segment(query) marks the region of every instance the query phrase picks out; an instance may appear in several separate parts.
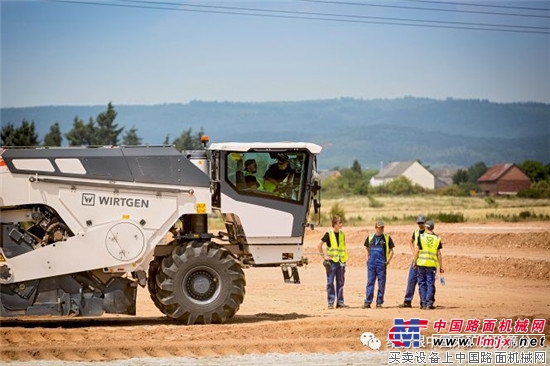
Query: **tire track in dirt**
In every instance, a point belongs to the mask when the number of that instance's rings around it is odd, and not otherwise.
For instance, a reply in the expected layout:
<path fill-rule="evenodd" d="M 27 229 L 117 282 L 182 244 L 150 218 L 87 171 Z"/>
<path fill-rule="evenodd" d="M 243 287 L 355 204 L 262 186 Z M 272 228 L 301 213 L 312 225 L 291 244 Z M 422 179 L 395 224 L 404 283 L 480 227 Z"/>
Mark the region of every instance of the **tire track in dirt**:
<path fill-rule="evenodd" d="M 73 336 L 74 329 L 56 329 L 56 337 L 44 337 L 44 329 L 21 328 L 2 329 L 3 346 L 0 355 L 2 361 L 17 360 L 21 361 L 41 359 L 46 360 L 80 361 L 84 360 L 99 361 L 140 357 L 196 357 L 230 355 L 300 352 L 304 353 L 315 353 L 332 352 L 336 350 L 361 351 L 363 348 L 358 339 L 363 330 L 354 319 L 335 320 L 331 319 L 308 319 L 277 322 L 268 322 L 261 327 L 240 324 L 209 326 L 217 331 L 195 334 L 192 330 L 196 327 L 172 326 L 169 330 L 170 337 L 158 336 L 158 329 L 154 330 L 157 335 L 144 343 L 142 337 L 146 336 L 147 331 L 138 326 L 130 334 L 121 327 L 97 327 L 91 332 L 80 331 L 81 338 Z M 100 345 L 93 341 L 98 338 L 103 339 Z M 90 336 L 82 337 L 86 332 Z"/>

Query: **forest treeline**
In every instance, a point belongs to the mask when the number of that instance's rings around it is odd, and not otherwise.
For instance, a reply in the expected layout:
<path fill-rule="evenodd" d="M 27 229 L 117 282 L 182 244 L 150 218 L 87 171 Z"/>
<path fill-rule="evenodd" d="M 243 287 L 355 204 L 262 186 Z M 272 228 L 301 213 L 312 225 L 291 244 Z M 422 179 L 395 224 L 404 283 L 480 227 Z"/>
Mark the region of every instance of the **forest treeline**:
<path fill-rule="evenodd" d="M 34 121 L 23 120 L 20 126 L 16 126 L 11 123 L 2 126 L 1 137 L 1 146 L 45 146 L 56 147 L 61 146 L 65 138 L 70 146 L 99 146 L 138 145 L 142 144 L 142 139 L 138 134 L 138 130 L 134 127 L 127 130 L 114 122 L 118 114 L 110 102 L 106 110 L 100 113 L 94 118 L 90 117 L 87 123 L 78 117 L 74 117 L 72 129 L 63 134 L 60 129 L 59 123 L 54 123 L 41 141 L 35 129 Z M 323 181 L 323 191 L 327 196 L 386 194 L 403 195 L 422 193 L 426 190 L 413 183 L 405 177 L 401 177 L 379 187 L 372 187 L 369 183 L 370 179 L 379 172 L 375 169 L 363 169 L 359 161 L 355 159 L 350 168 L 337 168 L 338 174 Z M 530 177 L 532 184 L 530 188 L 519 193 L 519 196 L 533 198 L 550 198 L 550 163 L 546 164 L 539 161 L 525 160 L 517 166 Z M 452 185 L 438 190 L 440 194 L 463 196 L 479 191 L 478 179 L 489 169 L 485 162 L 480 161 L 464 169 L 458 169 L 454 175 Z M 195 133 L 189 128 L 182 131 L 180 135 L 170 141 L 169 135 L 165 137 L 164 145 L 173 145 L 179 150 L 204 149 L 200 139 L 205 133 L 201 130 Z"/>
<path fill-rule="evenodd" d="M 322 170 L 349 166 L 356 159 L 366 168 L 376 168 L 394 161 L 420 161 L 435 168 L 465 168 L 481 160 L 490 166 L 500 163 L 520 163 L 526 159 L 550 163 L 550 104 L 536 103 L 498 103 L 482 100 L 435 99 L 404 97 L 406 98 L 368 100 L 349 98 L 303 101 L 273 102 L 231 102 L 197 101 L 151 105 L 115 105 L 117 114 L 116 123 L 125 130 L 119 135 L 120 143 L 131 142 L 123 139 L 133 129 L 143 145 L 160 145 L 167 141 L 171 143 L 190 128 L 192 137 L 202 130 L 215 142 L 257 142 L 298 141 L 316 143 L 324 148 L 317 162 Z M 2 108 L 0 116 L 3 127 L 9 124 L 17 126 L 25 119 L 29 125 L 34 121 L 40 144 L 45 144 L 45 138 L 53 124 L 58 122 L 63 146 L 71 144 L 65 135 L 76 127 L 74 119 L 80 122 L 80 130 L 89 125 L 88 116 L 95 120 L 97 115 L 105 112 L 105 105 L 85 106 L 47 106 L 12 108 Z"/>
<path fill-rule="evenodd" d="M 138 134 L 137 128 L 133 127 L 127 130 L 123 127 L 119 127 L 115 120 L 118 114 L 110 102 L 106 111 L 99 113 L 95 119 L 90 117 L 87 123 L 77 116 L 74 117 L 72 129 L 63 135 L 58 121 L 54 123 L 41 141 L 38 135 L 34 121 L 23 120 L 18 128 L 12 123 L 8 123 L 2 126 L 1 141 L 2 146 L 38 146 L 61 147 L 65 138 L 70 146 L 134 146 L 142 144 L 142 139 Z M 163 145 L 173 145 L 180 150 L 203 148 L 200 138 L 204 133 L 200 131 L 194 134 L 190 127 L 177 137 L 170 141 L 170 136 L 166 135 Z"/>

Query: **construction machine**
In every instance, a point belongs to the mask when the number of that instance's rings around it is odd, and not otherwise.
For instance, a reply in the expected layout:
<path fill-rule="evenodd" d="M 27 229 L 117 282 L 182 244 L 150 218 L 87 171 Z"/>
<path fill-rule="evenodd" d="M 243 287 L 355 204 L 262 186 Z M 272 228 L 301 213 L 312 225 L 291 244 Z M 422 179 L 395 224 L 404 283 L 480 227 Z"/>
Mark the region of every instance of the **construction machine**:
<path fill-rule="evenodd" d="M 322 148 L 314 143 L 293 142 L 247 143 L 211 143 L 205 140 L 204 149 L 180 152 L 174 146 L 23 148 L 3 148 L 0 152 L 0 316 L 6 317 L 34 315 L 67 316 L 99 316 L 106 313 L 136 315 L 137 286 L 147 287 L 153 302 L 163 314 L 184 324 L 222 323 L 234 316 L 245 297 L 245 269 L 249 267 L 281 267 L 285 282 L 300 283 L 298 267 L 306 263 L 303 247 L 305 229 L 310 227 L 310 209 L 318 210 L 320 206 L 320 186 L 316 171 L 316 159 Z M 258 184 L 252 186 L 246 183 L 253 174 L 259 183 L 270 166 L 275 164 L 282 153 L 286 157 L 289 167 L 275 189 L 265 190 Z M 244 172 L 245 161 L 255 160 L 256 172 Z M 217 221 L 218 233 L 210 232 Z"/>

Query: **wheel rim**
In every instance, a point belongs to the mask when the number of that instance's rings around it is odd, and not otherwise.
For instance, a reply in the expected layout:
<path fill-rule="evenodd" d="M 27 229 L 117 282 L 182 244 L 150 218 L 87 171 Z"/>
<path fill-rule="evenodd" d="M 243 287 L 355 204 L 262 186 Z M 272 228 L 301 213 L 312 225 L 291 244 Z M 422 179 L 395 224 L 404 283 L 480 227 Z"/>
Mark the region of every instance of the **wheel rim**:
<path fill-rule="evenodd" d="M 189 299 L 195 303 L 200 304 L 208 304 L 215 300 L 220 290 L 219 284 L 220 282 L 220 276 L 214 271 L 207 267 L 195 268 L 187 274 L 183 282 L 183 289 Z"/>

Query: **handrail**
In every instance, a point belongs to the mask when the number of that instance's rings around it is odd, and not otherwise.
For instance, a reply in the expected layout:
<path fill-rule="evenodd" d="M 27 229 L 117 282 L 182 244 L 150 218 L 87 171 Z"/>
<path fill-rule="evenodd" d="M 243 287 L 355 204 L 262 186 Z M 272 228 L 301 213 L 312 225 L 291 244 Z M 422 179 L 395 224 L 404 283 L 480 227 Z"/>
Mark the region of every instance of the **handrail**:
<path fill-rule="evenodd" d="M 79 185 L 82 186 L 97 187 L 119 189 L 139 190 L 146 191 L 155 191 L 158 193 L 164 192 L 173 193 L 188 193 L 191 197 L 194 193 L 194 189 L 165 188 L 161 188 L 157 186 L 150 186 L 136 185 L 111 183 L 105 183 L 93 182 L 74 180 L 68 180 L 51 178 L 47 178 L 39 177 L 37 173 L 35 176 L 30 176 L 29 179 L 30 183 L 38 182 L 58 184 L 69 184 L 75 186 Z"/>

